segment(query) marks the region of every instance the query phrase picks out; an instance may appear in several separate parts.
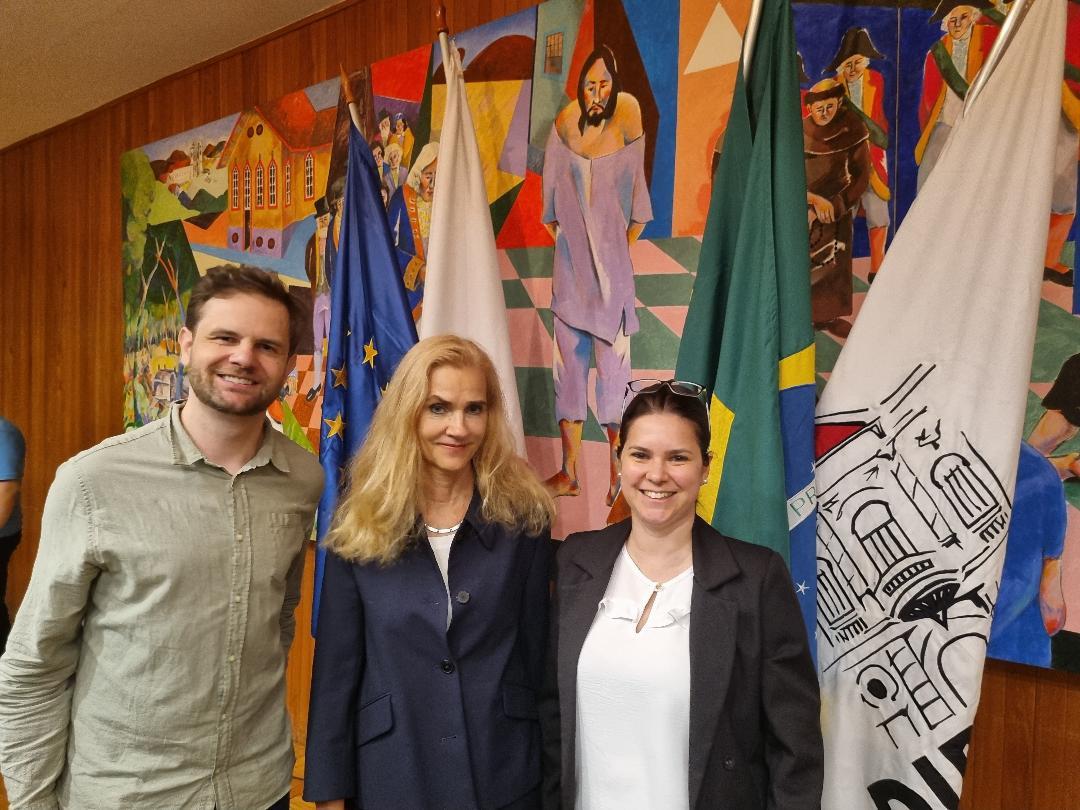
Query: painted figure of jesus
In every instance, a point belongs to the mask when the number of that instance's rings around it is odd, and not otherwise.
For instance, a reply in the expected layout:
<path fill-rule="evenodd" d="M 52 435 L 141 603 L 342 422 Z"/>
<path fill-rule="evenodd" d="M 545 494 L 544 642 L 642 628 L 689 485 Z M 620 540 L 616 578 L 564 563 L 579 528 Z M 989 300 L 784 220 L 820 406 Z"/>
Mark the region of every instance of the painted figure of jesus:
<path fill-rule="evenodd" d="M 631 376 L 630 337 L 640 328 L 635 308 L 635 288 L 629 247 L 653 215 L 644 171 L 645 143 L 640 104 L 634 96 L 622 89 L 614 53 L 602 44 L 583 62 L 577 85 L 577 97 L 558 113 L 547 142 L 543 174 L 544 224 L 555 241 L 552 293 L 554 321 L 553 370 L 556 412 L 562 445 L 562 467 L 544 483 L 555 496 L 580 494 L 577 466 L 584 423 L 588 415 L 587 392 L 590 358 L 596 366 L 596 416 L 606 432 L 610 450 L 608 505 L 612 504 L 619 491 L 615 451 L 625 388 Z"/>

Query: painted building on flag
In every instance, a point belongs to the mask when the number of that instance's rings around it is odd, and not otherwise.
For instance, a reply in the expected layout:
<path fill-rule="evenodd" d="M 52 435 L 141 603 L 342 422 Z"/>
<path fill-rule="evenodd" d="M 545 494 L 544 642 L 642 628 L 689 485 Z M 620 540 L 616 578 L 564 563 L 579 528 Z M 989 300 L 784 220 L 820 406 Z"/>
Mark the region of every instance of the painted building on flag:
<path fill-rule="evenodd" d="M 918 397 L 920 385 L 935 372 L 932 366 L 920 366 L 874 411 L 819 415 L 817 439 L 818 523 L 818 637 L 823 668 L 837 668 L 853 676 L 863 703 L 882 718 L 877 726 L 896 746 L 916 740 L 957 715 L 975 700 L 967 670 L 971 654 L 981 655 L 982 635 L 993 611 L 994 593 L 987 590 L 985 572 L 1004 548 L 1011 500 L 996 475 L 972 444 L 948 424 L 949 418 Z M 933 625 L 948 631 L 949 641 L 939 645 L 930 638 Z M 947 438 L 960 435 L 959 444 Z"/>

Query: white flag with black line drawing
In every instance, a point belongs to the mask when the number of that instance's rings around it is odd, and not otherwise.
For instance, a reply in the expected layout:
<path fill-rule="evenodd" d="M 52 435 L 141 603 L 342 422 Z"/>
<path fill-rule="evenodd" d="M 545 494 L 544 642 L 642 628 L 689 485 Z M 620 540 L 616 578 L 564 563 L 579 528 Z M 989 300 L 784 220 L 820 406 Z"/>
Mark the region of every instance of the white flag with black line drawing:
<path fill-rule="evenodd" d="M 823 808 L 957 808 L 1005 548 L 1037 319 L 1058 122 L 1065 25 L 1065 0 L 1033 0 L 984 88 L 953 133 L 933 171 L 899 229 L 818 404 L 816 439 L 818 507 L 818 646 L 826 772 Z"/>

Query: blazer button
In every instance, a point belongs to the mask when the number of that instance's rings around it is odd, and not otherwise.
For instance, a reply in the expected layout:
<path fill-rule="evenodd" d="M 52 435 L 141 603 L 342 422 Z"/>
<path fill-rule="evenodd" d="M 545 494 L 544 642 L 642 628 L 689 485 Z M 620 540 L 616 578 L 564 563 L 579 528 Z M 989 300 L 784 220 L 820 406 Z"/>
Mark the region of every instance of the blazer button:
<path fill-rule="evenodd" d="M 471 597 L 470 593 L 466 590 L 460 590 L 456 595 L 456 599 L 459 604 L 465 604 L 469 601 Z"/>
<path fill-rule="evenodd" d="M 453 662 L 449 659 L 445 659 L 440 662 L 440 667 L 443 672 L 447 674 L 452 674 L 455 670 L 455 666 Z"/>
<path fill-rule="evenodd" d="M 733 758 L 728 757 L 723 760 L 723 768 L 726 770 L 733 770 L 735 766 L 735 763 Z"/>

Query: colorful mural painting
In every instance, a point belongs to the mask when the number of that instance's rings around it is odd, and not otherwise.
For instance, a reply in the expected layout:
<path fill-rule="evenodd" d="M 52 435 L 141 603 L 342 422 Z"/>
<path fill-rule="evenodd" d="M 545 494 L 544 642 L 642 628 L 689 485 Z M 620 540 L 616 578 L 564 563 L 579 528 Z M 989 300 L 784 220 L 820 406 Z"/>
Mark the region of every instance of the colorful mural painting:
<path fill-rule="evenodd" d="M 692 288 L 717 154 L 721 147 L 750 0 L 553 0 L 455 36 L 478 137 L 500 262 L 530 462 L 559 497 L 556 536 L 607 521 L 618 490 L 611 457 L 627 379 L 671 376 Z M 126 424 L 132 427 L 160 415 L 185 386 L 175 347 L 187 290 L 199 273 L 223 261 L 242 261 L 274 271 L 316 314 L 302 344 L 297 370 L 271 414 L 296 441 L 317 449 L 330 273 L 344 179 L 344 109 L 334 79 L 123 155 Z M 1008 10 L 984 0 L 885 2 L 795 2 L 793 8 L 802 84 L 818 382 L 823 387 L 891 240 L 919 191 Z M 1080 3 L 1069 0 L 1070 33 L 1063 88 L 1058 187 L 1049 220 L 1042 308 L 1031 380 L 1024 452 L 991 655 L 1080 671 L 1080 359 L 1080 309 L 1073 282 L 1080 78 Z M 416 317 L 421 317 L 431 203 L 438 186 L 438 143 L 447 87 L 434 43 L 370 65 L 369 143 L 376 158 L 399 265 Z M 963 239 L 964 234 L 931 234 L 926 238 Z"/>
<path fill-rule="evenodd" d="M 962 108 L 967 88 L 985 59 L 1009 8 L 984 1 L 901 4 L 793 3 L 796 37 L 804 69 L 805 134 L 809 191 L 843 199 L 844 214 L 834 224 L 811 223 L 812 279 L 819 387 L 823 386 L 881 263 L 887 243 L 913 203 Z M 1080 309 L 1073 282 L 1080 106 L 1080 4 L 1070 0 L 1054 199 L 1048 218 L 1048 238 L 1038 333 L 1033 359 L 1027 416 L 1010 533 L 988 654 L 1008 660 L 1080 671 L 1080 480 L 1077 467 L 1079 414 L 1070 412 L 1080 396 L 1074 369 L 1080 345 Z M 843 162 L 822 145 L 846 139 L 848 157 Z M 962 239 L 960 234 L 939 234 L 927 238 Z M 1002 302 L 1001 317 L 1008 317 L 1008 302 Z"/>
<path fill-rule="evenodd" d="M 340 202 L 341 182 L 329 186 L 338 198 L 325 197 L 333 156 L 343 168 L 340 152 L 343 143 L 338 80 L 330 80 L 243 112 L 125 153 L 121 159 L 125 341 L 125 427 L 132 428 L 163 415 L 171 401 L 184 396 L 186 385 L 176 343 L 191 286 L 206 269 L 224 263 L 246 263 L 276 274 L 298 300 L 315 311 L 312 323 L 301 331 L 298 367 L 270 412 L 276 424 L 302 446 L 317 450 L 320 410 L 317 395 L 328 309 L 326 258 L 327 235 Z"/>

